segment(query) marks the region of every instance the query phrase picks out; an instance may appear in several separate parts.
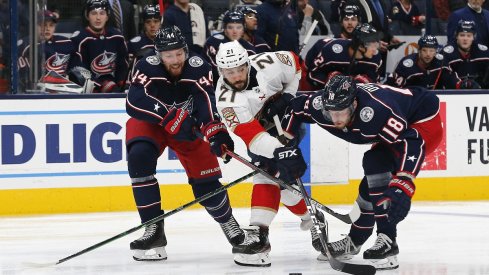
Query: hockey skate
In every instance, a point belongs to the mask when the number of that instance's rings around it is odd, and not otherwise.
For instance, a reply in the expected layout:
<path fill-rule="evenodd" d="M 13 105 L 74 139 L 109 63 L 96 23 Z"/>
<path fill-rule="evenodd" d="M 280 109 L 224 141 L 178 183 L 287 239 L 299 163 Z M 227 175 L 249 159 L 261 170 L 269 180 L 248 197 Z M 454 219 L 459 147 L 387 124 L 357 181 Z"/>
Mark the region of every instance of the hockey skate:
<path fill-rule="evenodd" d="M 228 221 L 224 223 L 220 223 L 220 225 L 225 235 L 229 242 L 233 247 L 237 246 L 243 242 L 245 238 L 245 231 L 240 228 L 238 223 L 232 215 L 231 217 Z"/>
<path fill-rule="evenodd" d="M 345 238 L 335 242 L 328 243 L 328 249 L 332 257 L 333 257 L 339 260 L 349 260 L 351 259 L 360 252 L 361 246 L 356 246 L 348 235 Z M 317 258 L 318 261 L 328 261 L 328 258 L 323 251 Z"/>
<path fill-rule="evenodd" d="M 312 219 L 307 219 L 309 220 L 302 220 L 300 227 L 303 231 L 309 230 L 311 234 L 312 244 L 313 248 L 317 251 L 319 252 L 323 252 L 323 249 L 320 238 L 319 233 L 316 229 L 313 224 Z M 317 216 L 319 222 L 324 224 L 324 215 L 320 212 L 319 211 Z M 325 239 L 326 241 L 326 234 L 323 232 Z"/>
<path fill-rule="evenodd" d="M 164 221 L 162 221 L 157 223 L 146 226 L 143 236 L 136 240 L 130 243 L 130 249 L 134 251 L 133 259 L 137 261 L 150 261 L 167 260 L 167 254 L 165 248 L 167 242 L 164 230 Z"/>
<path fill-rule="evenodd" d="M 268 253 L 272 250 L 268 238 L 268 227 L 249 226 L 251 227 L 245 229 L 245 237 L 244 241 L 240 244 L 233 247 L 232 251 L 234 255 L 234 260 L 236 264 L 246 266 L 267 267 L 271 265 L 270 259 Z"/>
<path fill-rule="evenodd" d="M 397 255 L 399 254 L 399 250 L 398 246 L 396 242 L 391 240 L 388 236 L 382 233 L 379 233 L 376 240 L 375 244 L 364 252 L 363 258 L 371 262 L 374 267 L 378 270 L 384 270 L 395 269 L 399 267 L 397 259 Z"/>

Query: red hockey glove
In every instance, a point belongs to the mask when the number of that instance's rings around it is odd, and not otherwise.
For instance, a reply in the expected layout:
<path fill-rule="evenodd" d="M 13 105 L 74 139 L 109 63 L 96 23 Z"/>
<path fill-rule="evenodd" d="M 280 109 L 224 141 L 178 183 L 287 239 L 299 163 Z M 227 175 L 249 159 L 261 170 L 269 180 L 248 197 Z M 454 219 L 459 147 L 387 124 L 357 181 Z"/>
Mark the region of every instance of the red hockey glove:
<path fill-rule="evenodd" d="M 234 151 L 234 143 L 227 130 L 226 125 L 219 121 L 213 121 L 205 125 L 202 129 L 202 134 L 206 137 L 210 144 L 212 153 L 224 159 L 224 163 L 228 163 L 231 159 L 231 156 L 225 154 L 226 150 Z"/>
<path fill-rule="evenodd" d="M 464 79 L 456 83 L 456 89 L 481 89 L 481 87 L 479 84 L 479 83 L 472 79 L 466 78 L 468 79 Z"/>
<path fill-rule="evenodd" d="M 183 109 L 172 109 L 164 118 L 161 123 L 164 128 L 175 140 L 184 141 L 194 141 L 197 137 L 194 131 L 196 124 L 195 120 L 191 117 L 187 110 Z"/>
<path fill-rule="evenodd" d="M 415 186 L 411 179 L 407 177 L 399 176 L 400 177 L 394 176 L 390 182 L 388 188 L 383 195 L 379 200 L 376 205 L 379 207 L 380 206 L 387 210 L 388 217 L 388 221 L 391 223 L 396 224 L 403 220 L 407 215 L 410 209 L 411 203 L 411 199 L 415 192 Z"/>
<path fill-rule="evenodd" d="M 421 24 L 420 16 L 414 16 L 412 17 L 411 18 L 411 23 L 413 26 L 417 26 Z"/>
<path fill-rule="evenodd" d="M 107 80 L 105 80 L 100 83 L 100 89 L 99 89 L 101 93 L 117 93 L 121 92 L 121 88 L 113 81 Z"/>

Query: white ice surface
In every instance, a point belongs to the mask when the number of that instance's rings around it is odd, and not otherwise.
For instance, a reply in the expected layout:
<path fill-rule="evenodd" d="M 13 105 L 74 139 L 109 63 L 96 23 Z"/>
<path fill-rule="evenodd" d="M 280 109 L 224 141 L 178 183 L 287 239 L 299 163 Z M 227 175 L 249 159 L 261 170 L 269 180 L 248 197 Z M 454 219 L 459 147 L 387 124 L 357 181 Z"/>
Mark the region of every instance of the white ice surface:
<path fill-rule="evenodd" d="M 254 268 L 238 266 L 233 261 L 231 249 L 219 227 L 204 210 L 182 211 L 168 218 L 166 224 L 168 260 L 159 262 L 137 262 L 133 260 L 129 245 L 130 241 L 141 236 L 141 230 L 55 266 L 40 268 L 29 267 L 24 262 L 45 263 L 55 262 L 138 225 L 138 216 L 136 212 L 59 215 L 7 218 L 0 218 L 0 274 L 226 274 L 230 275 L 265 274 L 263 275 L 296 273 L 309 274 L 342 274 L 331 269 L 328 263 L 315 261 L 317 254 L 311 246 L 309 232 L 299 231 L 299 219 L 282 207 L 270 229 L 272 267 L 266 268 Z M 415 203 L 408 218 L 399 225 L 398 236 L 400 269 L 390 271 L 382 271 L 377 274 L 468 274 L 472 275 L 489 274 L 489 202 L 438 203 Z M 328 216 L 330 240 L 337 240 L 350 229 L 332 216 Z M 249 209 L 235 209 L 234 214 L 241 225 L 247 225 L 249 218 Z M 349 211 L 349 206 L 333 207 L 344 214 Z M 373 244 L 374 236 L 362 248 L 362 252 Z M 356 256 L 352 262 L 362 262 L 361 256 Z"/>

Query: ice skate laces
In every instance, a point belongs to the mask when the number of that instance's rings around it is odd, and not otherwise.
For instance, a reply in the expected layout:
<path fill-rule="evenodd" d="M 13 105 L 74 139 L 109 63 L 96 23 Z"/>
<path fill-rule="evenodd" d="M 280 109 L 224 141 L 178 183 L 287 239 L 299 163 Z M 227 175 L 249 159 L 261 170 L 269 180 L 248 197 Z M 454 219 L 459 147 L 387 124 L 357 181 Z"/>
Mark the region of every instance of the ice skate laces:
<path fill-rule="evenodd" d="M 155 233 L 157 229 L 157 225 L 155 224 L 151 224 L 145 228 L 145 231 L 142 237 L 137 240 L 146 240 L 153 236 Z"/>
<path fill-rule="evenodd" d="M 378 234 L 375 244 L 368 250 L 378 250 L 382 248 L 385 244 L 390 250 L 391 246 L 390 243 L 392 242 L 390 238 L 384 234 L 382 233 Z"/>
<path fill-rule="evenodd" d="M 246 237 L 242 244 L 246 246 L 246 245 L 254 243 L 259 243 L 260 241 L 259 234 L 260 234 L 258 229 L 254 230 L 248 231 L 246 231 Z"/>
<path fill-rule="evenodd" d="M 236 221 L 232 218 L 230 220 L 226 222 L 221 224 L 222 228 L 227 236 L 229 236 L 229 238 L 233 238 L 242 234 L 244 234 L 243 233 Z"/>
<path fill-rule="evenodd" d="M 346 236 L 345 238 L 339 241 L 334 242 L 330 243 L 334 251 L 341 252 L 339 251 L 344 251 L 345 254 L 347 254 L 351 252 L 351 250 L 352 246 L 355 251 L 356 249 L 356 247 L 349 236 Z"/>

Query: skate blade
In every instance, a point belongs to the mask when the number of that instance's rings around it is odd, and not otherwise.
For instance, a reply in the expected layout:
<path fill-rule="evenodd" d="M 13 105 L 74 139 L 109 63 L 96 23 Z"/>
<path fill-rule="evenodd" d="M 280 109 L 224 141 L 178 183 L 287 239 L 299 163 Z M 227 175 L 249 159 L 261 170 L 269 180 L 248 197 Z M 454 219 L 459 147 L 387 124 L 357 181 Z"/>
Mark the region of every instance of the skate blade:
<path fill-rule="evenodd" d="M 343 255 L 345 256 L 336 257 L 337 260 L 341 261 L 345 261 L 353 259 L 353 257 L 356 255 Z M 322 253 L 317 256 L 317 261 L 324 262 L 325 262 L 329 261 L 328 257 L 324 254 Z"/>
<path fill-rule="evenodd" d="M 151 249 L 147 250 L 133 250 L 134 252 L 133 259 L 137 261 L 157 261 L 166 260 L 167 258 L 167 254 L 164 246 Z"/>
<path fill-rule="evenodd" d="M 267 267 L 271 266 L 271 262 L 268 253 L 259 253 L 255 254 L 234 254 L 234 260 L 236 264 L 243 266 L 263 267 Z"/>
<path fill-rule="evenodd" d="M 389 257 L 382 259 L 365 259 L 368 261 L 378 270 L 386 270 L 397 269 L 399 266 L 397 258 L 397 256 L 389 256 Z"/>

